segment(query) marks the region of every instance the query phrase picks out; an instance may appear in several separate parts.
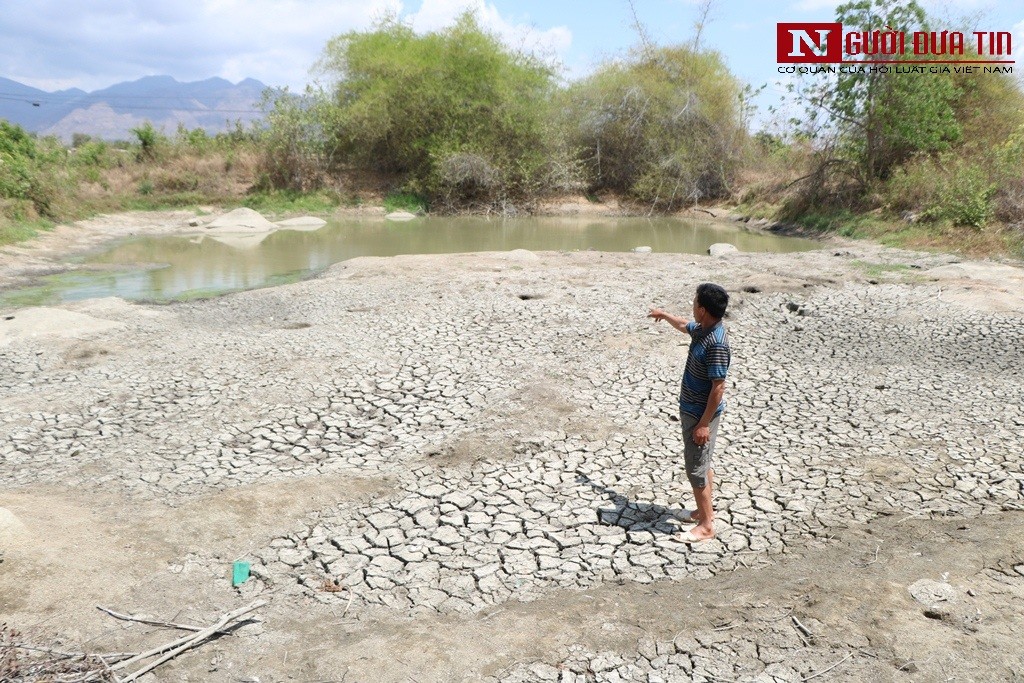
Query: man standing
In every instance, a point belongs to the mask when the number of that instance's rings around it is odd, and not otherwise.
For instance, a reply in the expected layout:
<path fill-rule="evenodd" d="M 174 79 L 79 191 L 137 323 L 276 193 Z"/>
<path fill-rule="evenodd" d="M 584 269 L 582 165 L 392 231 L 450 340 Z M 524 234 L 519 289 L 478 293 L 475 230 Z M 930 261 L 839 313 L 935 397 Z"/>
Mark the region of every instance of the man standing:
<path fill-rule="evenodd" d="M 680 420 L 683 432 L 685 469 L 694 493 L 697 511 L 688 513 L 684 520 L 695 524 L 679 536 L 679 540 L 689 544 L 714 538 L 714 515 L 712 503 L 712 454 L 724 405 L 725 382 L 731 358 L 726 330 L 722 323 L 728 304 L 728 294 L 720 285 L 705 283 L 698 286 L 693 303 L 693 322 L 653 308 L 648 316 L 656 321 L 665 320 L 675 328 L 690 335 L 691 340 L 679 396 Z"/>

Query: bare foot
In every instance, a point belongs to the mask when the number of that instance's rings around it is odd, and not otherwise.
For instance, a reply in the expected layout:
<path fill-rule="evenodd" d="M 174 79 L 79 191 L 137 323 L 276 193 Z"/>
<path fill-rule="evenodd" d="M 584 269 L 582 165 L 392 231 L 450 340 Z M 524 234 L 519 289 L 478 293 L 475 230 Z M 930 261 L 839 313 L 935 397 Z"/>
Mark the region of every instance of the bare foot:
<path fill-rule="evenodd" d="M 714 529 L 712 524 L 699 523 L 692 527 L 683 534 L 693 539 L 694 540 L 685 542 L 696 542 L 708 540 L 715 537 Z"/>
<path fill-rule="evenodd" d="M 693 510 L 683 509 L 677 518 L 682 522 L 692 524 L 700 524 L 700 518 L 697 510 Z"/>

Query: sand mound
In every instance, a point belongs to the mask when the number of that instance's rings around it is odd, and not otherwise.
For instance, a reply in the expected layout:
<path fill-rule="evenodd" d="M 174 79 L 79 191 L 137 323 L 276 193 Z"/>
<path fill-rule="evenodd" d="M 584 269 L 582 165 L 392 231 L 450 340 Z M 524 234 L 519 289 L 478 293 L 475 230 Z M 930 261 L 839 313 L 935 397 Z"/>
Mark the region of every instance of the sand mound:
<path fill-rule="evenodd" d="M 942 279 L 964 279 L 975 280 L 1000 285 L 1006 285 L 1015 281 L 1019 284 L 1024 282 L 1024 269 L 998 263 L 964 262 L 965 263 L 952 264 L 941 266 L 927 270 L 926 274 Z"/>
<path fill-rule="evenodd" d="M 11 512 L 5 508 L 0 507 L 0 551 L 12 545 L 17 538 L 25 533 L 25 528 L 21 521 Z"/>
<path fill-rule="evenodd" d="M 533 262 L 540 261 L 540 257 L 533 252 L 525 249 L 516 249 L 509 252 L 505 256 L 506 260 L 525 262 Z"/>
<path fill-rule="evenodd" d="M 931 276 L 940 282 L 960 285 L 943 292 L 940 298 L 944 301 L 963 305 L 989 311 L 1003 312 L 1024 311 L 1024 269 L 997 263 L 965 262 L 941 266 L 927 270 L 925 274 Z"/>
<path fill-rule="evenodd" d="M 18 340 L 30 339 L 42 336 L 54 336 L 73 338 L 121 327 L 120 323 L 105 320 L 81 313 L 48 307 L 22 309 L 0 317 L 0 348 Z"/>
<path fill-rule="evenodd" d="M 212 221 L 206 226 L 207 232 L 218 234 L 228 234 L 270 232 L 276 231 L 279 227 L 265 218 L 258 212 L 248 208 L 238 208 Z"/>

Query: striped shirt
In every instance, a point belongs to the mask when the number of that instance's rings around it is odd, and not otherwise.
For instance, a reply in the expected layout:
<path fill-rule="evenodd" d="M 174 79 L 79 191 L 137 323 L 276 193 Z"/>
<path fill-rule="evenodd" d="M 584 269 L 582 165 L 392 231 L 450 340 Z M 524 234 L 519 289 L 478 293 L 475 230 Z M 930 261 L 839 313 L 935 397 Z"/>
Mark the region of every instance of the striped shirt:
<path fill-rule="evenodd" d="M 687 332 L 692 336 L 685 368 L 681 383 L 679 402 L 681 411 L 699 418 L 703 416 L 712 387 L 712 381 L 726 378 L 731 359 L 730 350 L 726 330 L 720 321 L 706 331 L 695 320 L 687 324 Z M 723 399 L 716 412 L 716 416 L 724 410 L 725 403 Z"/>

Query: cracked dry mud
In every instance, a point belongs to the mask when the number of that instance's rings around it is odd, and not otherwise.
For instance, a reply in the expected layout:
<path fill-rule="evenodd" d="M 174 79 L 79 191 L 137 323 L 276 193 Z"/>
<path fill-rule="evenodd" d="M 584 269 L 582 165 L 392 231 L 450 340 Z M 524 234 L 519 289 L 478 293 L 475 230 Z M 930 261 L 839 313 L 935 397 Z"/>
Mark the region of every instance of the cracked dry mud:
<path fill-rule="evenodd" d="M 725 259 L 661 254 L 528 253 L 362 259 L 339 264 L 314 281 L 161 308 L 103 299 L 64 307 L 119 327 L 86 335 L 19 337 L 0 347 L 0 506 L 8 511 L 0 531 L 0 611 L 4 619 L 53 642 L 111 650 L 160 642 L 167 634 L 113 622 L 93 606 L 205 623 L 257 596 L 270 601 L 259 621 L 158 669 L 152 680 L 823 681 L 1022 680 L 1024 627 L 1024 470 L 1024 283 L 1018 268 L 954 264 L 951 257 L 859 246 L 797 254 L 738 254 Z M 728 324 L 734 356 L 716 462 L 717 540 L 691 547 L 672 540 L 680 510 L 689 504 L 674 404 L 686 351 L 682 334 L 644 318 L 651 305 L 686 313 L 696 283 L 715 280 L 734 292 Z M 252 561 L 253 579 L 234 590 L 227 576 L 234 558 Z M 931 593 L 909 588 L 923 579 L 942 586 Z"/>

